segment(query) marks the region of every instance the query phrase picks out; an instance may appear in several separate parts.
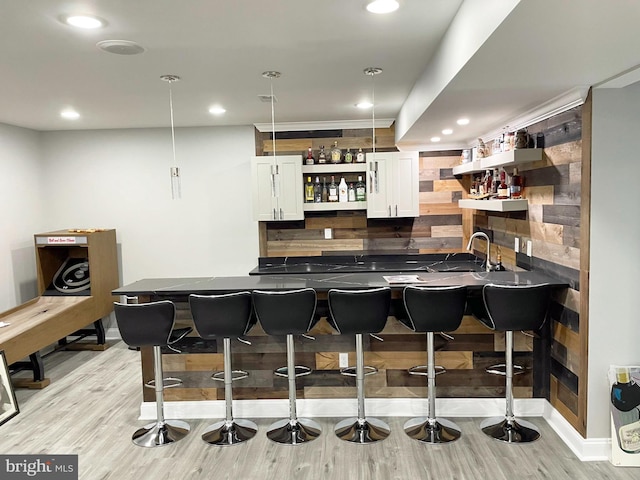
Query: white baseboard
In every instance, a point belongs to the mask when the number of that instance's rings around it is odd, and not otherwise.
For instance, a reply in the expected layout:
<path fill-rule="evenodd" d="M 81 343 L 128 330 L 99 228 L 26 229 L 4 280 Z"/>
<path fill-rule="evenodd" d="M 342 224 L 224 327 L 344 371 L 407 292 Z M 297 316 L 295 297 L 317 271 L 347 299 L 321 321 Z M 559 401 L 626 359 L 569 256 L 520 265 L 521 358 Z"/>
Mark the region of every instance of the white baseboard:
<path fill-rule="evenodd" d="M 121 340 L 121 336 L 119 330 L 116 325 L 115 327 L 110 327 L 105 330 L 105 335 L 107 340 Z"/>
<path fill-rule="evenodd" d="M 611 438 L 598 438 L 584 439 L 546 399 L 514 399 L 514 409 L 519 417 L 543 417 L 564 442 L 581 461 L 598 461 L 609 460 L 611 449 Z M 500 416 L 504 414 L 505 400 L 500 398 L 447 398 L 436 400 L 436 406 L 439 417 L 485 417 Z M 427 411 L 427 399 L 409 398 L 371 398 L 366 400 L 367 413 L 372 416 L 389 417 L 403 417 L 424 416 Z M 296 404 L 299 417 L 348 417 L 357 415 L 357 404 L 355 399 L 299 399 Z M 187 419 L 225 418 L 225 405 L 223 400 L 218 401 L 182 401 L 165 403 L 165 414 L 166 418 Z M 289 416 L 288 399 L 262 399 L 260 400 L 235 400 L 233 405 L 234 415 L 240 418 L 283 418 Z M 143 402 L 140 409 L 140 419 L 155 420 L 156 410 L 155 402 Z"/>

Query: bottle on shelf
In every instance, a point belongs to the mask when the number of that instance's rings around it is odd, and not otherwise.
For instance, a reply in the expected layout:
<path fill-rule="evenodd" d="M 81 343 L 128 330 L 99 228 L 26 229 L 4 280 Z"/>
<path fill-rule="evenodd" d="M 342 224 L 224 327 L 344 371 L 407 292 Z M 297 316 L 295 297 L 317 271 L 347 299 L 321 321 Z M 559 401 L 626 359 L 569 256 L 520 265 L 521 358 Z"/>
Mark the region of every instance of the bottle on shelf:
<path fill-rule="evenodd" d="M 344 156 L 344 162 L 347 163 L 352 163 L 353 161 L 353 156 L 348 147 L 347 150 L 347 151 Z"/>
<path fill-rule="evenodd" d="M 320 164 L 325 164 L 326 162 L 326 154 L 324 150 L 324 145 L 320 146 L 320 151 L 318 155 L 318 158 L 317 163 Z"/>
<path fill-rule="evenodd" d="M 485 176 L 484 176 L 480 190 L 481 195 L 482 194 L 489 194 L 491 193 L 492 179 L 491 172 L 488 168 L 485 172 Z"/>
<path fill-rule="evenodd" d="M 338 147 L 338 143 L 336 140 L 333 147 L 330 152 L 330 161 L 335 164 L 340 163 L 342 159 L 342 152 L 340 148 Z"/>
<path fill-rule="evenodd" d="M 326 182 L 326 177 L 323 177 L 323 183 L 322 188 L 321 201 L 324 202 L 328 202 L 328 190 Z"/>
<path fill-rule="evenodd" d="M 492 183 L 491 191 L 492 195 L 497 196 L 498 194 L 498 189 L 500 184 L 500 180 L 498 174 L 498 170 L 494 168 L 493 172 Z"/>
<path fill-rule="evenodd" d="M 310 146 L 308 149 L 307 155 L 305 160 L 305 164 L 308 165 L 313 165 L 314 163 L 314 159 L 312 149 Z"/>
<path fill-rule="evenodd" d="M 509 197 L 509 188 L 506 182 L 506 172 L 502 168 L 500 172 L 500 177 L 499 184 L 497 192 L 497 198 L 500 199 L 508 199 Z"/>
<path fill-rule="evenodd" d="M 364 163 L 365 161 L 365 156 L 361 148 L 360 147 L 356 155 L 356 162 L 359 163 Z"/>
<path fill-rule="evenodd" d="M 611 402 L 613 407 L 612 412 L 618 443 L 621 449 L 628 453 L 640 453 L 640 386 L 632 379 L 629 367 L 615 367 L 616 380 L 611 389 Z"/>
<path fill-rule="evenodd" d="M 356 201 L 365 201 L 366 199 L 366 186 L 364 182 L 362 180 L 363 176 L 358 176 L 358 180 L 356 184 Z"/>
<path fill-rule="evenodd" d="M 322 187 L 320 183 L 319 178 L 320 177 L 316 176 L 314 186 L 314 203 L 321 203 L 322 201 Z"/>
<path fill-rule="evenodd" d="M 331 202 L 338 202 L 339 199 L 338 194 L 338 186 L 335 182 L 335 178 L 332 174 L 331 179 L 331 181 L 328 187 L 328 201 Z"/>
<path fill-rule="evenodd" d="M 510 198 L 514 199 L 518 199 L 522 198 L 522 185 L 523 187 L 522 177 L 518 173 L 517 167 L 514 167 L 513 174 L 511 177 L 511 183 L 509 188 L 510 192 Z"/>
<path fill-rule="evenodd" d="M 494 271 L 506 271 L 505 267 L 502 264 L 502 260 L 501 255 L 502 254 L 498 253 L 497 258 L 497 263 L 494 267 Z"/>
<path fill-rule="evenodd" d="M 339 202 L 348 202 L 348 187 L 344 178 L 342 176 L 339 184 L 338 187 L 338 198 Z"/>
<path fill-rule="evenodd" d="M 305 185 L 305 202 L 311 203 L 314 202 L 314 186 L 312 182 L 311 181 L 311 177 L 307 177 L 307 182 Z"/>
<path fill-rule="evenodd" d="M 353 183 L 349 183 L 348 188 L 348 201 L 351 202 L 355 202 L 356 200 L 356 194 L 355 187 Z"/>

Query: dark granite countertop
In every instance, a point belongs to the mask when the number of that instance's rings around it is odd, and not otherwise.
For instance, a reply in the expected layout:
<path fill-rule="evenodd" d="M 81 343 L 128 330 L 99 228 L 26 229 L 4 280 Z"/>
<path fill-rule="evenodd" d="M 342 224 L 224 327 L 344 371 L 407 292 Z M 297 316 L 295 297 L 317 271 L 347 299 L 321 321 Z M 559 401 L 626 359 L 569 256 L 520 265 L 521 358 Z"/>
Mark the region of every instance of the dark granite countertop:
<path fill-rule="evenodd" d="M 358 273 L 320 273 L 269 275 L 251 275 L 231 277 L 169 278 L 143 279 L 114 290 L 112 294 L 129 296 L 146 295 L 172 297 L 185 296 L 191 293 L 210 294 L 259 289 L 270 290 L 280 290 L 310 287 L 321 293 L 333 288 L 357 289 L 389 286 L 396 291 L 402 289 L 407 284 L 390 284 L 383 278 L 389 272 L 362 272 Z M 464 285 L 471 289 L 480 289 L 484 285 L 490 283 L 505 285 L 528 285 L 546 283 L 559 287 L 567 287 L 566 283 L 535 271 L 511 272 L 482 272 L 444 272 L 419 275 L 420 281 L 414 284 L 429 286 L 447 286 Z M 393 272 L 393 275 L 415 275 L 416 271 L 404 271 L 402 272 Z"/>
<path fill-rule="evenodd" d="M 407 254 L 385 255 L 350 255 L 295 257 L 260 257 L 258 266 L 249 272 L 249 275 L 297 274 L 310 273 L 349 273 L 372 272 L 376 271 L 393 273 L 400 272 L 432 273 L 443 272 L 484 272 L 484 260 L 468 253 L 457 253 L 455 254 Z"/>

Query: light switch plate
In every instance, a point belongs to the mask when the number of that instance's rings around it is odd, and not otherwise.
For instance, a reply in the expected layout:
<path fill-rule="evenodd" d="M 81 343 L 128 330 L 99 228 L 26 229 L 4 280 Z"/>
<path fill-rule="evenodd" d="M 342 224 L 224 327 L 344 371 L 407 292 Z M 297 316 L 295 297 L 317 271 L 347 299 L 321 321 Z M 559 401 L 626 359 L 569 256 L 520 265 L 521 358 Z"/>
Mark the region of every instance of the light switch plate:
<path fill-rule="evenodd" d="M 520 239 L 516 237 L 515 239 L 514 248 L 515 252 L 518 253 L 520 252 Z"/>
<path fill-rule="evenodd" d="M 345 368 L 349 366 L 348 363 L 348 353 L 339 353 L 339 368 Z"/>
<path fill-rule="evenodd" d="M 532 255 L 532 242 L 531 240 L 527 240 L 526 247 L 526 252 L 527 256 L 531 257 Z"/>
<path fill-rule="evenodd" d="M 332 239 L 332 229 L 330 228 L 325 228 L 324 231 L 324 238 L 327 239 Z"/>

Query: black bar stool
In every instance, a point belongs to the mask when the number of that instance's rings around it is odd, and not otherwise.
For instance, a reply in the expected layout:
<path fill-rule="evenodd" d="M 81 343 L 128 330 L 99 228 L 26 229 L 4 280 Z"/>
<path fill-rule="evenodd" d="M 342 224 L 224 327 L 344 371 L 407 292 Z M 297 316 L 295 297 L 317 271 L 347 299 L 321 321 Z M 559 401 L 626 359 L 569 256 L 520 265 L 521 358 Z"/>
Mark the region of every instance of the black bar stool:
<path fill-rule="evenodd" d="M 295 366 L 295 355 L 293 335 L 306 335 L 318 321 L 315 315 L 316 305 L 316 294 L 314 290 L 309 288 L 295 290 L 281 291 L 253 291 L 253 299 L 256 315 L 265 332 L 269 335 L 286 335 L 287 355 L 287 367 L 276 370 L 275 375 L 286 376 L 288 380 L 290 414 L 288 419 L 278 420 L 269 427 L 267 437 L 274 442 L 290 445 L 295 445 L 311 441 L 319 437 L 322 429 L 318 423 L 310 419 L 297 417 L 296 406 L 296 376 L 311 374 L 309 367 Z"/>
<path fill-rule="evenodd" d="M 161 347 L 165 347 L 169 344 L 175 320 L 175 306 L 170 300 L 139 304 L 128 304 L 114 303 L 114 310 L 118 327 L 123 341 L 131 347 L 141 347 L 152 346 L 154 362 L 154 379 L 144 386 L 151 386 L 155 389 L 157 413 L 156 422 L 147 425 L 134 433 L 132 439 L 134 444 L 144 447 L 154 447 L 166 445 L 176 442 L 186 436 L 190 429 L 186 422 L 178 420 L 165 420 L 163 392 L 164 388 L 181 384 L 179 379 L 172 378 L 164 379 L 162 366 Z"/>
<path fill-rule="evenodd" d="M 224 381 L 226 414 L 225 419 L 209 426 L 202 435 L 203 441 L 212 445 L 225 446 L 238 444 L 253 438 L 257 432 L 257 425 L 249 420 L 233 418 L 232 407 L 233 402 L 232 393 L 232 381 L 247 378 L 248 373 L 240 370 L 232 370 L 230 338 L 245 335 L 255 323 L 255 319 L 252 314 L 251 293 L 247 291 L 229 294 L 215 295 L 200 295 L 192 294 L 188 297 L 193 319 L 197 332 L 201 338 L 211 340 L 222 337 L 223 341 L 223 355 L 224 371 L 213 373 L 212 380 Z"/>
<path fill-rule="evenodd" d="M 460 429 L 454 422 L 436 417 L 435 401 L 436 397 L 436 386 L 435 381 L 436 373 L 434 343 L 434 332 L 449 332 L 457 329 L 460 325 L 465 311 L 467 292 L 466 287 L 430 287 L 408 286 L 403 289 L 403 299 L 408 318 L 399 320 L 414 332 L 426 332 L 427 338 L 427 351 L 428 359 L 427 366 L 428 388 L 428 416 L 411 419 L 406 422 L 404 426 L 405 432 L 412 438 L 427 443 L 445 443 L 457 440 L 461 435 Z M 408 370 L 410 374 L 424 375 L 423 370 L 425 366 L 417 366 Z M 444 369 L 440 367 L 439 373 L 444 373 Z"/>
<path fill-rule="evenodd" d="M 505 332 L 505 362 L 506 390 L 505 394 L 506 406 L 506 412 L 504 417 L 495 417 L 484 420 L 481 424 L 482 431 L 487 435 L 495 439 L 510 443 L 523 443 L 537 440 L 541 434 L 532 423 L 522 420 L 516 420 L 513 410 L 513 393 L 512 389 L 514 369 L 513 360 L 513 332 L 519 330 L 539 330 L 545 322 L 550 301 L 551 289 L 548 284 L 515 286 L 511 286 L 488 284 L 483 287 L 482 296 L 483 302 L 474 304 L 473 313 L 482 323 L 493 330 Z M 491 373 L 496 373 L 496 367 L 490 367 Z"/>
<path fill-rule="evenodd" d="M 342 440 L 360 444 L 366 444 L 386 439 L 390 432 L 389 426 L 379 419 L 365 416 L 364 370 L 363 334 L 372 334 L 380 332 L 385 326 L 387 319 L 391 300 L 390 289 L 385 287 L 365 290 L 345 290 L 333 289 L 328 291 L 328 301 L 330 313 L 329 322 L 333 328 L 343 335 L 350 335 L 355 334 L 356 352 L 356 381 L 358 405 L 358 418 L 348 418 L 338 423 L 335 427 L 335 433 Z M 367 367 L 368 373 L 376 373 L 376 369 L 372 367 Z"/>

